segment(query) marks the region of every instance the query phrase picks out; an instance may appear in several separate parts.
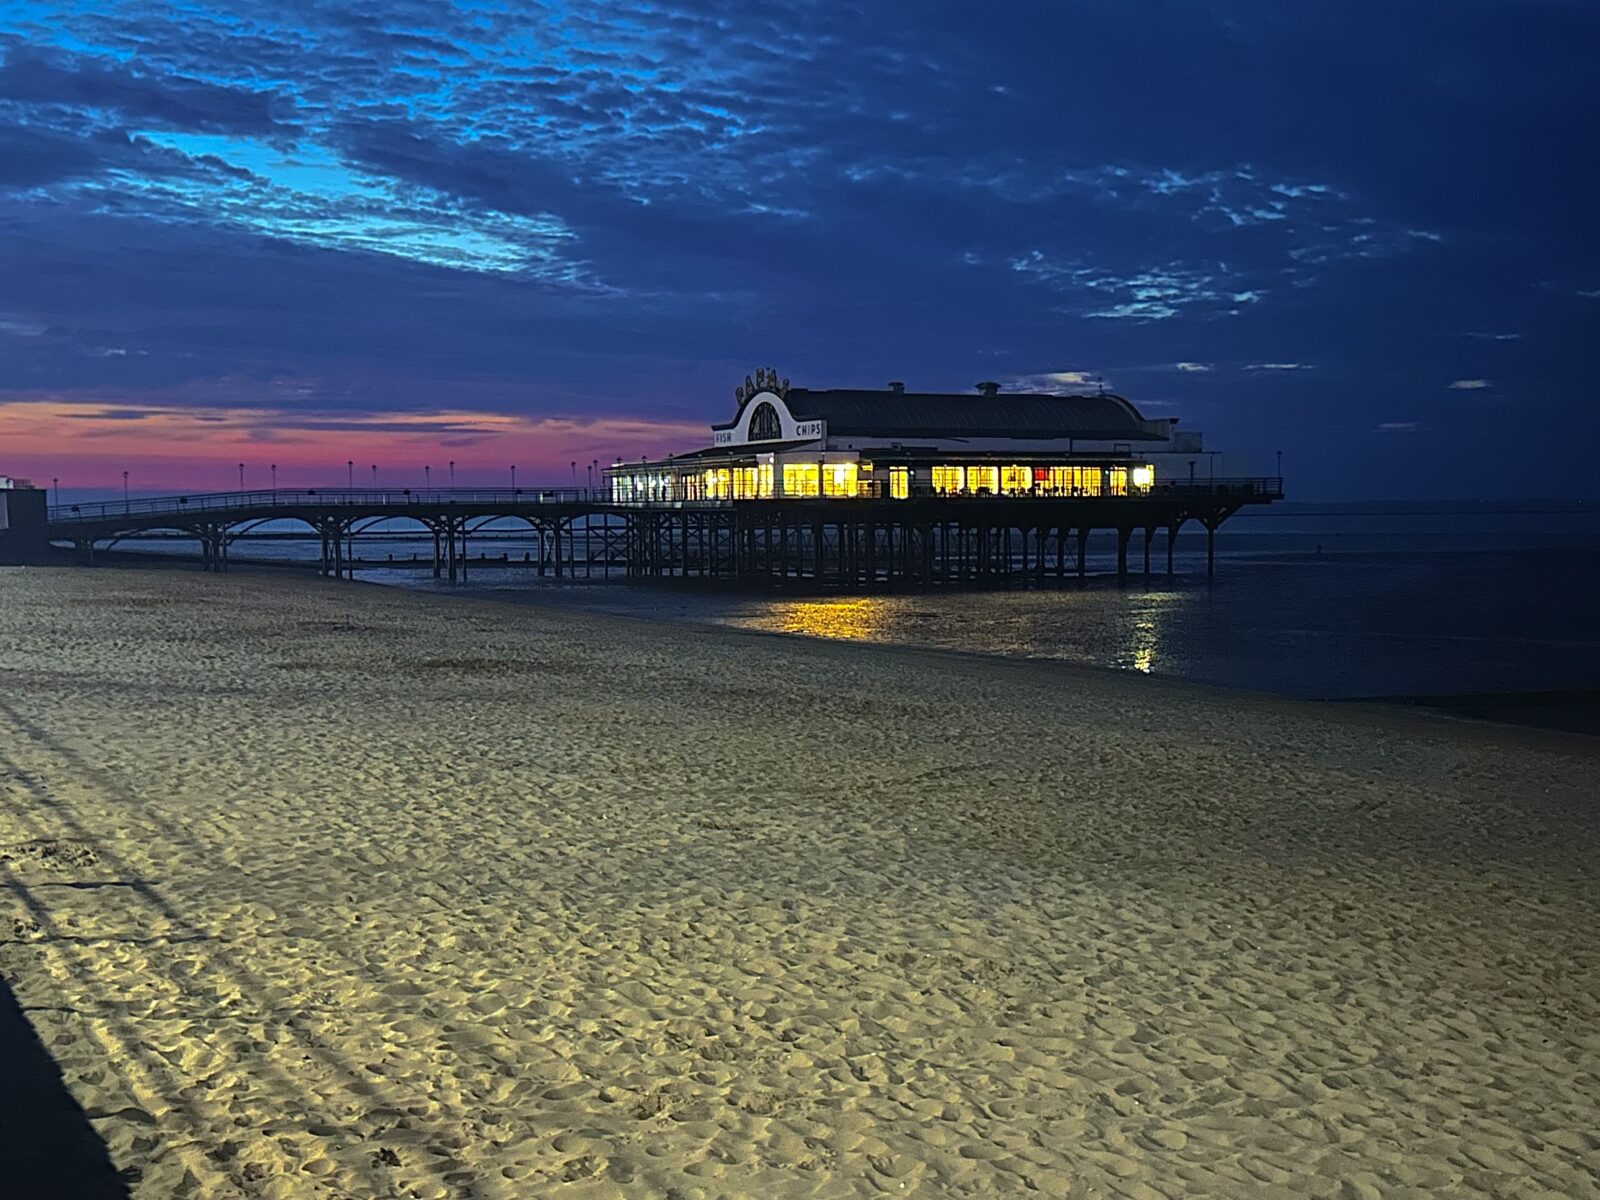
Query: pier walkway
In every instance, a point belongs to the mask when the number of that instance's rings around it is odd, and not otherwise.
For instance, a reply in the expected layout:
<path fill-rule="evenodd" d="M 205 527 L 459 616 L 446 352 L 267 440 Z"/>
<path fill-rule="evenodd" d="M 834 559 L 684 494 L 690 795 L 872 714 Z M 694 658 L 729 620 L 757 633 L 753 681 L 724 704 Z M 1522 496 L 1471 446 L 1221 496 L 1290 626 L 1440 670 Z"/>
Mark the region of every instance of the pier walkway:
<path fill-rule="evenodd" d="M 636 579 L 715 579 L 857 590 L 874 586 L 990 585 L 1084 576 L 1087 539 L 1095 529 L 1116 532 L 1118 576 L 1128 574 L 1128 553 L 1135 534 L 1142 533 L 1143 570 L 1149 574 L 1153 538 L 1164 530 L 1167 573 L 1173 573 L 1173 543 L 1182 526 L 1194 520 L 1207 530 L 1208 571 L 1214 571 L 1216 529 L 1241 508 L 1283 498 L 1282 478 L 1262 477 L 1163 483 L 1131 495 L 990 494 L 960 495 L 924 492 L 889 499 L 868 487 L 852 498 L 789 497 L 621 503 L 596 488 L 455 489 L 279 489 L 195 494 L 52 506 L 48 514 L 48 539 L 73 548 L 83 562 L 127 539 L 159 532 L 195 539 L 205 570 L 226 570 L 232 544 L 268 527 L 301 527 L 319 542 L 321 572 L 338 577 L 353 570 L 355 538 L 377 531 L 431 535 L 435 576 L 464 578 L 470 539 L 509 521 L 523 521 L 538 543 L 538 566 L 556 574 L 619 570 Z"/>

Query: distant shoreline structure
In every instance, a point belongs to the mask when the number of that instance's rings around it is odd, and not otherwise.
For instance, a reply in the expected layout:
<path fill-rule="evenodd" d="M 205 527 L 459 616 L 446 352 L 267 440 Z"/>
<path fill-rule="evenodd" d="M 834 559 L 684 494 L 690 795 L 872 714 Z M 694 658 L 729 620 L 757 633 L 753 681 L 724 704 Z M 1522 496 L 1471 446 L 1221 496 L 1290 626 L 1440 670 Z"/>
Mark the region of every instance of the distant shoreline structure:
<path fill-rule="evenodd" d="M 385 522 L 412 520 L 433 536 L 433 573 L 454 580 L 467 572 L 469 540 L 497 521 L 523 520 L 537 533 L 540 571 L 548 564 L 556 576 L 619 572 L 633 580 L 727 581 L 745 585 L 853 591 L 901 587 L 1006 587 L 1085 578 L 1087 540 L 1097 529 L 1116 532 L 1116 575 L 1127 577 L 1131 539 L 1142 530 L 1143 574 L 1150 575 L 1153 536 L 1166 530 L 1166 574 L 1174 573 L 1174 542 L 1183 524 L 1196 520 L 1207 532 L 1207 574 L 1215 573 L 1215 530 L 1244 505 L 1267 505 L 1283 497 L 1282 478 L 1217 475 L 1234 463 L 1204 449 L 1199 433 L 1178 433 L 1176 418 L 1149 420 L 1119 396 L 1001 395 L 998 383 L 979 383 L 976 394 L 908 393 L 897 382 L 882 392 L 796 390 L 764 368 L 734 391 L 739 408 L 731 422 L 712 426 L 712 446 L 656 464 L 618 462 L 605 470 L 605 489 L 281 489 L 58 505 L 48 510 L 48 540 L 71 543 L 82 562 L 129 536 L 170 529 L 196 538 L 206 570 L 226 570 L 232 543 L 268 522 L 300 522 L 318 536 L 321 572 L 340 577 L 353 571 L 355 534 Z"/>

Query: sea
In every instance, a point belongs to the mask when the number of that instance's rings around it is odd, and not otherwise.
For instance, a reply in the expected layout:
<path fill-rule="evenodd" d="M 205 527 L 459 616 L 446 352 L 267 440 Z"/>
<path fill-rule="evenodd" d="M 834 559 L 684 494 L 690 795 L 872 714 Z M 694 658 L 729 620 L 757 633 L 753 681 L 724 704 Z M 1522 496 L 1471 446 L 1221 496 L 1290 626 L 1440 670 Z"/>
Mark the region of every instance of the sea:
<path fill-rule="evenodd" d="M 778 594 L 594 579 L 542 579 L 520 561 L 533 544 L 512 528 L 473 544 L 492 558 L 472 565 L 468 582 L 452 584 L 431 577 L 431 542 L 378 533 L 360 545 L 358 579 L 384 585 L 542 606 L 810 637 L 1044 659 L 1298 697 L 1337 700 L 1404 698 L 1482 715 L 1600 732 L 1600 501 L 1441 503 L 1286 503 L 1237 515 L 1219 530 L 1216 576 L 1206 575 L 1204 534 L 1195 529 L 1177 539 L 1174 576 L 1166 576 L 1164 534 L 1157 533 L 1146 578 L 1138 534 L 1130 552 L 1131 578 L 1117 582 L 1111 540 L 1091 540 L 1087 583 L 1000 591 L 940 591 L 853 595 Z M 314 544 L 270 542 L 236 545 L 234 562 L 254 557 L 281 561 L 315 554 Z"/>

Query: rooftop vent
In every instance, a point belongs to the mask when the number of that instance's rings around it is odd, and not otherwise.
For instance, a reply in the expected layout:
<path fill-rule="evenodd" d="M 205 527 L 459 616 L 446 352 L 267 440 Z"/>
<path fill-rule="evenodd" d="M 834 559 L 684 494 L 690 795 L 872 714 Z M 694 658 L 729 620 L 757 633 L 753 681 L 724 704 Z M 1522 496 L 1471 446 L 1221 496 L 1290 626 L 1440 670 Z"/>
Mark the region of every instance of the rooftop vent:
<path fill-rule="evenodd" d="M 888 387 L 891 392 L 898 393 L 903 393 L 905 389 L 905 385 L 903 381 L 896 380 L 888 382 Z"/>
<path fill-rule="evenodd" d="M 981 381 L 974 386 L 981 395 L 992 397 L 996 395 L 1000 389 L 1000 383 L 993 381 Z"/>

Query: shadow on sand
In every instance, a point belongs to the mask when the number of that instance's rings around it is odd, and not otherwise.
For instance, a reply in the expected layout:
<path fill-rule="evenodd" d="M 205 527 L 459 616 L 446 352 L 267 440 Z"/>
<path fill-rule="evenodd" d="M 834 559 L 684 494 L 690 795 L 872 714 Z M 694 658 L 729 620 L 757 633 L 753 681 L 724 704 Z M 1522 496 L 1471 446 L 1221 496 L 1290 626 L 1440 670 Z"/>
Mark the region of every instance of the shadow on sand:
<path fill-rule="evenodd" d="M 108 1200 L 128 1197 L 128 1188 L 115 1169 L 105 1146 L 66 1087 L 57 1066 L 40 1041 L 5 981 L 0 979 L 0 1099 L 0 1193 L 15 1200 Z"/>

